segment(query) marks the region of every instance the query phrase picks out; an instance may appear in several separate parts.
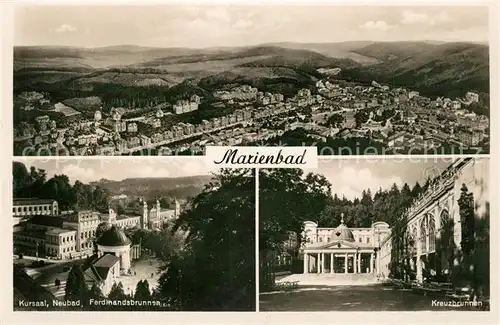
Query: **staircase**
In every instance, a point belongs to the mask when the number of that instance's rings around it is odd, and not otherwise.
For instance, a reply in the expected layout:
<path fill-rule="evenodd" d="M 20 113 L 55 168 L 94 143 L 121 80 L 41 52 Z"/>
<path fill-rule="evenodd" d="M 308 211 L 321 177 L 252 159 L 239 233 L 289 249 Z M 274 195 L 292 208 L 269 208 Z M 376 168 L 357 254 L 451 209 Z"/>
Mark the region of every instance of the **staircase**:
<path fill-rule="evenodd" d="M 306 274 L 294 274 L 285 277 L 276 282 L 298 282 L 298 285 L 302 286 L 307 285 L 331 285 L 329 286 L 338 285 L 365 285 L 377 283 L 377 279 L 375 274 L 364 273 L 360 274 L 326 273 L 322 274 L 312 273 Z"/>

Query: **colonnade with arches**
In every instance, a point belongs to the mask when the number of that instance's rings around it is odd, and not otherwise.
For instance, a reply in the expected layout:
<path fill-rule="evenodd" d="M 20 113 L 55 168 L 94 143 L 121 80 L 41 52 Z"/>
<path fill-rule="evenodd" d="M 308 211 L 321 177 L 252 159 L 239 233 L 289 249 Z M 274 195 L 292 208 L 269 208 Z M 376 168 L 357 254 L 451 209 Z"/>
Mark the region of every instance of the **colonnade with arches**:
<path fill-rule="evenodd" d="M 410 260 L 410 266 L 416 275 L 416 280 L 421 282 L 427 277 L 436 275 L 443 272 L 446 273 L 451 272 L 451 266 L 449 260 L 448 252 L 454 249 L 456 235 L 454 229 L 454 223 L 449 211 L 449 207 L 443 207 L 435 206 L 432 212 L 425 212 L 418 215 L 412 219 L 408 225 L 406 233 Z M 424 274 L 426 269 L 428 274 Z"/>

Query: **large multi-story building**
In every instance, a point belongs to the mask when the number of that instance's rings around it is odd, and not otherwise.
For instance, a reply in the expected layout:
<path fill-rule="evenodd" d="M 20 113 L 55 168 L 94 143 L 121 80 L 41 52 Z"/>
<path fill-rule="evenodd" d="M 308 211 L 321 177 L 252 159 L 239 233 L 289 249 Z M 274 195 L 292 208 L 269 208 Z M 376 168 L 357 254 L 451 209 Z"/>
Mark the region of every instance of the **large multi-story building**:
<path fill-rule="evenodd" d="M 350 228 L 345 224 L 343 214 L 340 225 L 335 228 L 319 228 L 317 223 L 310 221 L 305 222 L 303 236 L 305 240 L 302 251 L 304 258 L 304 273 L 376 273 L 380 266 L 380 256 L 377 251 L 383 241 L 390 236 L 391 231 L 388 224 L 384 222 L 376 222 L 369 228 Z"/>
<path fill-rule="evenodd" d="M 476 146 L 484 139 L 484 133 L 482 130 L 474 129 L 471 130 L 467 129 L 469 130 L 460 131 L 455 134 L 455 135 L 460 142 L 464 145 L 469 147 Z"/>
<path fill-rule="evenodd" d="M 142 213 L 141 224 L 141 228 L 146 229 L 161 229 L 162 225 L 167 222 L 175 219 L 179 217 L 180 213 L 180 206 L 179 202 L 175 199 L 175 209 L 166 209 L 161 207 L 159 200 L 157 200 L 154 206 L 149 210 L 146 200 L 143 200 Z"/>
<path fill-rule="evenodd" d="M 248 101 L 255 100 L 258 94 L 258 89 L 252 87 L 248 85 L 244 85 L 235 87 L 230 90 L 226 91 L 217 91 L 213 93 L 214 98 L 224 101 L 235 100 L 244 100 Z"/>
<path fill-rule="evenodd" d="M 85 256 L 91 254 L 93 249 L 93 242 L 95 238 L 97 227 L 100 221 L 99 213 L 91 211 L 79 211 L 64 215 L 34 215 L 28 220 L 20 223 L 14 227 L 14 247 L 19 253 L 44 255 L 48 257 L 52 257 L 62 259 Z"/>
<path fill-rule="evenodd" d="M 18 198 L 14 199 L 13 206 L 13 217 L 24 217 L 38 215 L 58 215 L 59 213 L 58 204 L 56 200 L 50 199 L 26 198 Z"/>
<path fill-rule="evenodd" d="M 173 105 L 173 109 L 176 115 L 177 114 L 182 114 L 190 112 L 197 110 L 199 105 L 201 101 L 200 97 L 196 95 L 192 95 L 189 100 L 179 100 Z"/>

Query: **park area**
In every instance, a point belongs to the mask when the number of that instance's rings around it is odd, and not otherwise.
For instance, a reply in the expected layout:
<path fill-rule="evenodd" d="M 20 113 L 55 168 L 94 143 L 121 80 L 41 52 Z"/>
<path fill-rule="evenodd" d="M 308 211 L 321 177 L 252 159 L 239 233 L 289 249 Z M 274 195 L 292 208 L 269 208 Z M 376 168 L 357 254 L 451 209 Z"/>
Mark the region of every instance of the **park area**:
<path fill-rule="evenodd" d="M 280 291 L 265 292 L 260 294 L 260 311 L 454 311 L 470 310 L 479 311 L 490 307 L 485 303 L 480 306 L 473 306 L 464 304 L 441 295 L 432 295 L 421 293 L 410 288 L 406 288 L 386 283 L 376 283 L 378 284 L 351 286 L 347 285 L 331 286 L 292 286 L 288 289 L 282 286 Z"/>

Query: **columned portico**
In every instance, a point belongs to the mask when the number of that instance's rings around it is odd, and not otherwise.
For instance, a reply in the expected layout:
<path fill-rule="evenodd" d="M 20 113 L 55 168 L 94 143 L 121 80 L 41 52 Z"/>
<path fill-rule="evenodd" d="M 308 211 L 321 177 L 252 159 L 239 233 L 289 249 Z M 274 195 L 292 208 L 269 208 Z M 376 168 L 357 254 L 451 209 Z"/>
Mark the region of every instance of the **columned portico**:
<path fill-rule="evenodd" d="M 377 234 L 387 232 L 388 225 L 382 222 L 376 222 L 372 228 L 355 228 L 356 237 L 353 233 L 344 223 L 344 219 L 342 214 L 340 225 L 336 228 L 317 228 L 316 224 L 312 222 L 306 222 L 305 233 L 306 242 L 303 249 L 304 263 L 304 273 L 328 274 L 375 274 L 379 272 L 380 262 L 378 247 L 374 246 L 376 242 L 374 239 L 375 233 L 375 229 Z"/>
<path fill-rule="evenodd" d="M 351 274 L 366 273 L 376 273 L 377 267 L 377 258 L 373 250 L 367 248 L 365 249 L 349 247 L 346 243 L 345 246 L 338 247 L 338 243 L 335 243 L 334 248 L 326 246 L 317 249 L 311 248 L 304 250 L 304 273 L 330 274 L 335 273 Z"/>

